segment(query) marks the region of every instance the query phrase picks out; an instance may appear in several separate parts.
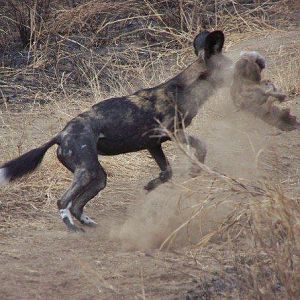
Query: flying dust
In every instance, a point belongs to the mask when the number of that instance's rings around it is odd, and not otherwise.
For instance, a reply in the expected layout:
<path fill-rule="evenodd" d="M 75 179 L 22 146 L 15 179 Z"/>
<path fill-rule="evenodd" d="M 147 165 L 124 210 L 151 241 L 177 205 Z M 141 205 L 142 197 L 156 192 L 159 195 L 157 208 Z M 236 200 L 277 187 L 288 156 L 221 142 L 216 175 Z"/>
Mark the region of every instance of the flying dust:
<path fill-rule="evenodd" d="M 196 178 L 191 178 L 187 175 L 192 162 L 189 156 L 179 153 L 173 163 L 174 175 L 172 182 L 165 184 L 148 194 L 136 205 L 130 208 L 127 220 L 121 225 L 115 226 L 111 232 L 111 237 L 120 240 L 124 248 L 144 250 L 155 248 L 164 248 L 169 247 L 176 248 L 196 244 L 200 239 L 216 230 L 241 201 L 245 201 L 242 196 L 233 192 L 229 186 L 204 171 Z M 211 169 L 234 178 L 239 178 L 251 182 L 255 181 L 266 175 L 264 169 L 261 165 L 261 158 L 264 153 L 269 151 L 268 146 L 278 131 L 260 120 L 244 112 L 237 112 L 230 98 L 228 89 L 222 89 L 217 95 L 205 104 L 200 113 L 195 119 L 191 131 L 206 142 L 208 151 L 206 163 Z"/>

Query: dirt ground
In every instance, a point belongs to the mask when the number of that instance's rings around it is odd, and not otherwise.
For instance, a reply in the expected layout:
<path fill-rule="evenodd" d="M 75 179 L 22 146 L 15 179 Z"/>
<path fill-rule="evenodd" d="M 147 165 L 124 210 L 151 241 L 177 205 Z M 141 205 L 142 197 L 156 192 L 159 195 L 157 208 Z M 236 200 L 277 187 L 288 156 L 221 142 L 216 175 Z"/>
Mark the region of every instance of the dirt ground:
<path fill-rule="evenodd" d="M 214 268 L 205 254 L 210 249 L 203 249 L 203 259 L 199 261 L 186 254 L 188 248 L 179 246 L 169 250 L 158 251 L 157 247 L 166 237 L 163 227 L 158 227 L 153 231 L 148 230 L 159 220 L 152 217 L 153 223 L 149 223 L 150 213 L 141 214 L 148 227 L 143 226 L 143 220 L 134 219 L 135 208 L 142 210 L 150 207 L 146 204 L 160 199 L 163 203 L 165 195 L 183 180 L 180 172 L 184 167 L 178 161 L 178 153 L 171 144 L 166 144 L 166 151 L 176 170 L 174 180 L 155 192 L 146 195 L 142 188 L 159 171 L 146 153 L 136 153 L 113 158 L 103 158 L 104 165 L 109 174 L 108 187 L 88 205 L 87 212 L 99 225 L 95 228 L 87 228 L 85 233 L 74 234 L 67 232 L 56 210 L 56 200 L 70 181 L 70 175 L 62 169 L 53 157 L 54 149 L 47 156 L 40 171 L 49 175 L 45 183 L 35 182 L 36 176 L 32 175 L 20 183 L 18 188 L 11 186 L 2 188 L 2 192 L 22 200 L 17 207 L 11 207 L 0 198 L 0 215 L 7 209 L 14 209 L 17 220 L 14 225 L 14 219 L 5 219 L 1 226 L 0 245 L 0 299 L 191 299 L 186 297 L 202 280 L 210 280 L 207 271 L 211 274 Z M 236 112 L 231 103 L 226 90 L 222 91 L 205 106 L 194 121 L 189 131 L 205 140 L 208 146 L 207 166 L 234 177 L 254 180 L 265 177 L 284 184 L 286 192 L 292 197 L 299 197 L 300 143 L 299 132 L 282 133 L 259 120 L 242 112 Z M 22 151 L 32 148 L 32 144 L 39 145 L 58 130 L 68 118 L 68 109 L 61 104 L 60 114 L 55 113 L 58 107 L 36 107 L 26 113 L 32 117 L 30 122 L 23 119 L 18 112 L 4 109 L 1 114 L 1 139 L 15 138 L 22 141 Z M 241 50 L 257 50 L 266 56 L 268 63 L 268 74 L 285 90 L 280 70 L 288 67 L 285 51 L 292 48 L 300 52 L 300 31 L 290 32 L 273 31 L 266 35 L 242 40 L 239 44 L 228 48 L 228 55 L 236 58 Z M 290 94 L 292 113 L 300 117 L 300 97 Z M 205 175 L 197 179 L 205 194 Z M 5 159 L 11 158 L 8 153 L 9 147 L 2 149 Z M 17 128 L 21 124 L 26 128 L 25 135 Z M 193 299 L 210 298 L 199 293 Z M 54 122 L 48 122 L 46 117 L 50 112 Z M 43 199 L 43 205 L 37 205 L 39 199 Z M 228 192 L 230 197 L 234 198 L 234 192 Z M 28 198 L 34 192 L 35 199 Z M 167 214 L 158 217 L 168 219 Z M 115 238 L 121 231 L 121 239 Z M 218 287 L 222 290 L 222 281 Z M 210 222 L 204 217 L 203 222 Z"/>

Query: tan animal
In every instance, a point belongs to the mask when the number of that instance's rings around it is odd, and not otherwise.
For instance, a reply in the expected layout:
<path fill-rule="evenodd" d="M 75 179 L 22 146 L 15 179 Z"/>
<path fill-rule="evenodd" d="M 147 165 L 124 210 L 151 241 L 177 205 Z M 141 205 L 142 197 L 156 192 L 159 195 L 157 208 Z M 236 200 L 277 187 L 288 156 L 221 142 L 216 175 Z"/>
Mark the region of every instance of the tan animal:
<path fill-rule="evenodd" d="M 266 65 L 265 58 L 256 52 L 252 51 L 253 52 L 242 52 L 240 58 L 235 65 L 233 78 L 233 82 L 231 88 L 231 94 L 234 105 L 238 108 L 250 112 L 267 123 L 280 129 L 286 131 L 293 130 L 300 127 L 300 125 L 297 121 L 295 116 L 291 115 L 289 108 L 281 108 L 275 105 L 275 102 L 282 102 L 286 99 L 286 95 L 280 92 L 274 84 L 269 80 L 261 80 L 261 73 Z"/>

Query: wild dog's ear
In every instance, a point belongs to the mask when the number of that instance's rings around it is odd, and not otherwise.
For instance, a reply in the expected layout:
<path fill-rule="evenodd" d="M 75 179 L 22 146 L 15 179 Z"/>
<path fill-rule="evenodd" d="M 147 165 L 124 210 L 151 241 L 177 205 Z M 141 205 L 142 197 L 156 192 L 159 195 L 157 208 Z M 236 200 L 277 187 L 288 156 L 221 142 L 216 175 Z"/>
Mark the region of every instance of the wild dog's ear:
<path fill-rule="evenodd" d="M 200 33 L 195 37 L 193 44 L 194 46 L 194 50 L 197 57 L 202 49 L 203 50 L 204 50 L 206 37 L 211 33 L 208 31 L 204 31 Z"/>
<path fill-rule="evenodd" d="M 210 33 L 209 33 L 205 39 L 204 53 L 206 61 L 209 58 L 214 55 L 222 52 L 222 49 L 224 44 L 225 36 L 224 38 L 224 33 L 221 31 L 214 31 Z"/>

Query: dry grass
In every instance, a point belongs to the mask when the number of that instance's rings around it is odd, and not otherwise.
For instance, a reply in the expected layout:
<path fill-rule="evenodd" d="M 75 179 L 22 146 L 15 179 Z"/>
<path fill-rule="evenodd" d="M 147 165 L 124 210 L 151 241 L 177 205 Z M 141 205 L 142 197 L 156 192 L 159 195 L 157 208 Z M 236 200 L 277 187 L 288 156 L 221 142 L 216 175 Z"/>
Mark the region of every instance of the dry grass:
<path fill-rule="evenodd" d="M 253 198 L 240 210 L 220 227 L 217 234 L 222 236 L 222 247 L 226 247 L 227 251 L 226 263 L 234 266 L 238 280 L 241 280 L 241 293 L 246 293 L 249 298 L 253 297 L 258 298 L 273 298 L 298 299 L 300 294 L 299 285 L 298 283 L 300 274 L 299 265 L 300 246 L 299 241 L 299 202 L 295 199 L 290 199 L 285 196 L 279 187 L 266 187 L 266 193 L 263 197 Z"/>
<path fill-rule="evenodd" d="M 19 65 L 6 53 L 2 60 L 0 87 L 0 124 L 1 161 L 5 161 L 45 141 L 63 127 L 66 121 L 79 112 L 88 108 L 91 104 L 107 97 L 127 94 L 139 88 L 152 86 L 170 77 L 184 67 L 192 56 L 191 43 L 196 32 L 205 27 L 222 29 L 231 34 L 229 40 L 234 44 L 243 36 L 260 34 L 286 25 L 287 1 L 263 1 L 250 5 L 229 1 L 178 1 L 141 1 L 122 1 L 86 1 L 76 7 L 56 6 L 50 14 L 53 18 L 35 28 L 34 10 L 31 15 L 30 31 L 32 36 L 29 52 L 15 55 L 22 61 Z M 212 267 L 203 278 L 203 283 L 196 285 L 191 295 L 226 296 L 237 295 L 241 298 L 272 299 L 276 298 L 299 299 L 300 212 L 299 201 L 286 196 L 283 187 L 259 182 L 238 180 L 211 170 L 205 166 L 201 166 L 205 173 L 197 179 L 189 179 L 176 187 L 183 199 L 192 199 L 191 203 L 176 207 L 176 214 L 183 214 L 160 243 L 160 249 L 171 248 L 183 232 L 186 237 L 187 253 L 198 267 L 207 257 L 212 263 Z M 23 226 L 46 226 L 44 219 L 56 210 L 56 201 L 70 181 L 71 177 L 56 160 L 54 150 L 50 150 L 42 167 L 28 178 L 0 190 L 0 232 L 5 233 L 11 228 Z M 290 96 L 299 95 L 300 79 L 299 50 L 293 48 L 275 54 L 280 63 L 271 71 L 276 81 Z M 104 159 L 104 163 L 110 166 L 110 176 L 139 184 L 140 178 L 146 175 L 140 167 L 148 161 L 145 153 L 136 158 L 130 156 Z M 229 203 L 229 213 L 223 214 L 213 226 L 193 237 L 193 228 L 202 228 L 207 213 Z M 10 36 L 16 36 L 7 17 L 3 29 L 5 36 L 1 43 L 11 45 Z M 107 195 L 120 192 L 124 187 L 107 188 Z M 222 279 L 222 288 L 216 287 L 212 277 Z M 189 158 L 194 158 L 185 148 L 180 148 Z"/>
<path fill-rule="evenodd" d="M 187 249 L 188 255 L 192 257 L 200 268 L 204 262 L 210 261 L 210 269 L 204 271 L 201 283 L 190 292 L 190 296 L 232 296 L 250 299 L 299 299 L 300 295 L 299 281 L 300 273 L 300 204 L 299 199 L 286 197 L 282 186 L 264 182 L 252 183 L 248 181 L 231 178 L 210 169 L 206 165 L 199 164 L 205 172 L 199 178 L 187 180 L 174 187 L 178 197 L 172 198 L 172 203 L 178 201 L 176 211 L 177 223 L 169 219 L 169 223 L 165 223 L 164 230 L 172 223 L 173 228 L 160 245 L 160 249 L 176 248 L 184 242 L 184 245 L 191 244 Z M 191 161 L 197 162 L 189 150 L 179 144 L 180 148 Z M 168 213 L 164 212 L 164 218 L 168 218 Z"/>
<path fill-rule="evenodd" d="M 10 97 L 7 101 L 16 101 L 20 94 L 29 101 L 33 98 L 43 102 L 42 90 L 46 94 L 57 92 L 66 94 L 79 93 L 86 95 L 93 95 L 98 99 L 103 97 L 102 91 L 110 94 L 127 93 L 139 87 L 152 85 L 163 79 L 159 74 L 155 74 L 155 70 L 159 70 L 165 66 L 171 76 L 190 61 L 192 40 L 197 32 L 204 28 L 214 28 L 223 29 L 227 33 L 255 34 L 272 30 L 278 30 L 278 26 L 286 26 L 288 21 L 288 1 L 262 1 L 258 3 L 225 1 L 194 1 L 190 0 L 178 1 L 139 1 L 133 0 L 125 1 L 81 1 L 75 7 L 52 0 L 49 7 L 42 1 L 27 0 L 19 6 L 12 0 L 2 8 L 3 18 L 0 20 L 3 24 L 2 28 L 5 33 L 1 42 L 5 51 L 2 60 L 3 69 L 1 71 L 4 75 L 0 83 L 3 93 L 2 98 Z M 30 42 L 28 51 L 23 51 L 17 47 L 15 41 L 18 37 L 16 27 L 22 23 L 29 32 Z M 26 81 L 26 85 L 20 85 L 15 82 Z M 142 72 L 142 80 L 137 80 Z M 151 73 L 152 80 L 148 80 Z M 13 10 L 14 5 L 18 8 Z"/>
<path fill-rule="evenodd" d="M 279 86 L 281 86 L 283 90 L 287 92 L 290 97 L 294 97 L 300 94 L 300 51 L 295 44 L 294 47 L 292 46 L 288 49 L 283 47 L 277 56 L 278 62 L 276 68 L 273 72 L 273 75 Z"/>

